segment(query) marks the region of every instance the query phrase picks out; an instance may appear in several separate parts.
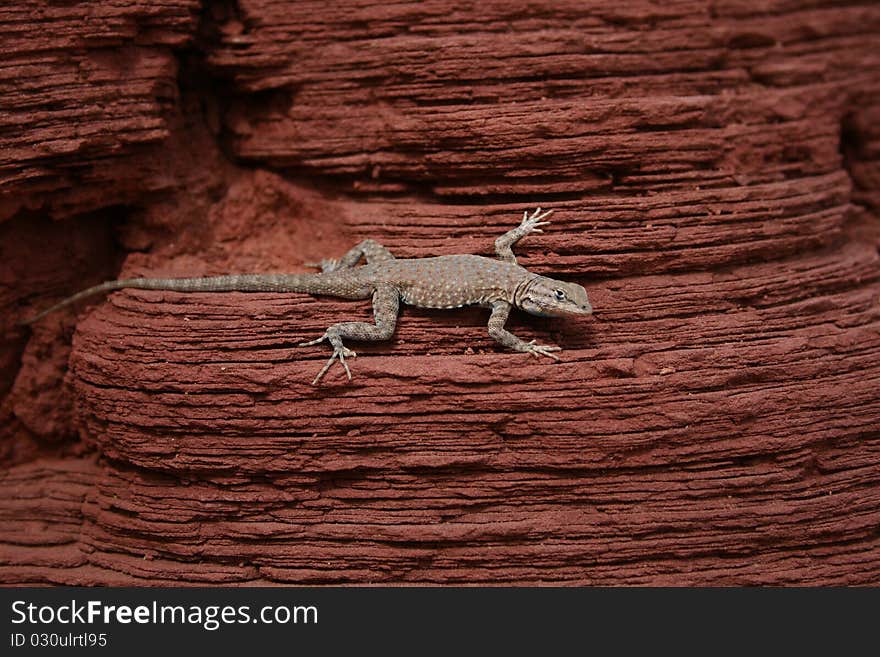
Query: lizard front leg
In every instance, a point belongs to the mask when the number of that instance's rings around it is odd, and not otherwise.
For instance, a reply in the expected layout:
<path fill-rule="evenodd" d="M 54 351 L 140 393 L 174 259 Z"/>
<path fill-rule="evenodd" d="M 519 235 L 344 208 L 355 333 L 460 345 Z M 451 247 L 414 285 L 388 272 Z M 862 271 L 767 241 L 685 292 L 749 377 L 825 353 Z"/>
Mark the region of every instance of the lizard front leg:
<path fill-rule="evenodd" d="M 345 359 L 349 357 L 355 357 L 356 353 L 345 347 L 342 339 L 350 339 L 364 341 L 380 341 L 390 339 L 394 332 L 398 316 L 400 299 L 398 290 L 391 286 L 382 286 L 377 288 L 373 294 L 373 306 L 375 325 L 364 322 L 346 322 L 334 324 L 327 329 L 323 335 L 315 340 L 302 343 L 298 346 L 308 346 L 317 344 L 325 340 L 329 341 L 334 350 L 332 355 L 313 381 L 312 385 L 317 385 L 320 380 L 329 369 L 335 360 L 340 361 L 350 381 L 352 377 L 348 364 Z"/>
<path fill-rule="evenodd" d="M 499 259 L 516 264 L 517 261 L 511 247 L 515 244 L 523 237 L 531 233 L 542 233 L 540 226 L 548 225 L 550 221 L 542 221 L 554 211 L 550 209 L 542 214 L 541 208 L 537 208 L 531 216 L 525 211 L 520 226 L 509 231 L 495 240 L 495 250 Z"/>
<path fill-rule="evenodd" d="M 488 332 L 491 337 L 504 346 L 517 351 L 530 353 L 536 357 L 543 355 L 559 361 L 559 357 L 550 352 L 561 351 L 561 347 L 537 345 L 535 340 L 527 342 L 515 336 L 504 328 L 512 306 L 508 302 L 499 300 L 492 304 L 492 311 L 488 323 Z"/>
<path fill-rule="evenodd" d="M 385 261 L 394 259 L 394 257 L 387 248 L 374 240 L 368 239 L 363 241 L 351 249 L 339 259 L 324 259 L 317 263 L 304 263 L 309 267 L 319 268 L 325 273 L 355 267 L 362 257 L 366 260 L 367 264 Z"/>

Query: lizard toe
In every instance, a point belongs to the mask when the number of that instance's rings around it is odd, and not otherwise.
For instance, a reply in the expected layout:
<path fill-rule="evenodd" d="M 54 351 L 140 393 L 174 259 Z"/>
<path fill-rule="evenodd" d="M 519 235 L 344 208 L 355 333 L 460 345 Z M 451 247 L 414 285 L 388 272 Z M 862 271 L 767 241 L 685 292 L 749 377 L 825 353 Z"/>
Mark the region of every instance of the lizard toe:
<path fill-rule="evenodd" d="M 558 361 L 562 360 L 552 352 L 561 351 L 561 347 L 550 345 L 540 345 L 536 344 L 536 340 L 531 340 L 527 345 L 526 351 L 536 358 L 543 356 L 551 358 Z"/>
<path fill-rule="evenodd" d="M 349 367 L 345 359 L 348 357 L 351 358 L 358 356 L 355 352 L 343 346 L 335 347 L 332 354 L 313 381 L 311 385 L 317 385 L 324 375 L 328 372 L 334 361 L 338 360 L 345 370 L 348 380 L 352 381 L 352 375 Z"/>
<path fill-rule="evenodd" d="M 328 337 L 326 333 L 319 337 L 313 340 L 299 343 L 297 346 L 301 347 L 312 346 L 320 343 L 324 341 Z"/>

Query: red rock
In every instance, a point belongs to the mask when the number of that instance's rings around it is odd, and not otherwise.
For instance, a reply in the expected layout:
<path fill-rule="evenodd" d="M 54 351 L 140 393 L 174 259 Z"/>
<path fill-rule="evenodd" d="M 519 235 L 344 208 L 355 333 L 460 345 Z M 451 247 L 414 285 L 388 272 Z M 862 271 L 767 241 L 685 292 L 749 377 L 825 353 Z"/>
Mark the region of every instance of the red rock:
<path fill-rule="evenodd" d="M 747 3 L 489 5 L 463 10 L 444 1 L 336 6 L 251 0 L 196 18 L 194 3 L 95 3 L 106 20 L 84 23 L 65 5 L 46 8 L 49 29 L 0 7 L 0 29 L 20 31 L 0 94 L 11 108 L 0 168 L 0 202 L 5 211 L 1 305 L 5 315 L 0 492 L 0 582 L 69 584 L 256 583 L 873 584 L 880 582 L 880 172 L 879 7 L 861 4 Z M 295 296 L 122 291 L 79 314 L 65 377 L 67 314 L 44 320 L 29 337 L 10 322 L 105 274 L 114 256 L 102 227 L 115 218 L 123 276 L 298 271 L 302 262 L 340 254 L 361 238 L 377 238 L 401 258 L 470 251 L 489 255 L 494 238 L 537 204 L 556 209 L 549 231 L 524 241 L 517 251 L 529 269 L 585 284 L 597 311 L 591 320 L 549 320 L 516 315 L 511 330 L 564 348 L 560 364 L 499 350 L 485 332 L 486 311 L 437 312 L 405 308 L 392 343 L 359 346 L 351 385 L 334 369 L 322 388 L 308 385 L 328 354 L 324 347 L 296 348 L 337 320 L 369 317 L 369 304 Z"/>
<path fill-rule="evenodd" d="M 173 49 L 180 49 L 191 41 L 199 2 L 182 0 L 158 3 L 141 0 L 95 3 L 86 10 L 77 3 L 47 3 L 35 0 L 7 4 L 0 11 L 0 30 L 3 34 L 4 65 L 0 71 L 0 87 L 4 111 L 0 119 L 0 221 L 28 208 L 58 217 L 136 201 L 145 190 L 172 186 L 157 167 L 163 141 L 170 136 L 166 116 L 175 103 L 177 63 Z"/>

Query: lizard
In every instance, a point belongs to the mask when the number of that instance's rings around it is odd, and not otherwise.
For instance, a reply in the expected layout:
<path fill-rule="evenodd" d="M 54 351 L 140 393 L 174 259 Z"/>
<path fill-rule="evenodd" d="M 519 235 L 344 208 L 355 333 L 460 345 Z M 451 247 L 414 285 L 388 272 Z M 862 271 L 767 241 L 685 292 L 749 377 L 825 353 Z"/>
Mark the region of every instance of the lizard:
<path fill-rule="evenodd" d="M 542 233 L 553 210 L 542 211 L 539 206 L 531 215 L 525 210 L 520 225 L 497 238 L 494 244 L 496 258 L 474 255 L 452 255 L 403 259 L 395 258 L 388 249 L 372 239 L 364 240 L 337 259 L 326 259 L 305 266 L 321 269 L 319 273 L 291 274 L 244 274 L 189 278 L 133 278 L 112 280 L 83 290 L 66 298 L 23 322 L 30 324 L 59 309 L 91 295 L 126 288 L 183 292 L 289 292 L 331 296 L 349 299 L 372 299 L 374 322 L 344 322 L 332 324 L 319 338 L 298 344 L 303 348 L 328 341 L 334 351 L 311 384 L 316 386 L 335 361 L 339 360 L 350 382 L 352 375 L 346 359 L 357 355 L 343 344 L 343 340 L 368 341 L 390 340 L 395 330 L 401 302 L 420 308 L 451 309 L 476 304 L 489 308 L 488 333 L 498 343 L 513 350 L 560 360 L 555 353 L 561 347 L 522 340 L 503 328 L 513 306 L 533 315 L 549 317 L 591 314 L 593 309 L 582 285 L 553 279 L 530 272 L 518 264 L 512 248 L 520 239 L 532 233 Z M 362 258 L 367 264 L 358 265 Z"/>

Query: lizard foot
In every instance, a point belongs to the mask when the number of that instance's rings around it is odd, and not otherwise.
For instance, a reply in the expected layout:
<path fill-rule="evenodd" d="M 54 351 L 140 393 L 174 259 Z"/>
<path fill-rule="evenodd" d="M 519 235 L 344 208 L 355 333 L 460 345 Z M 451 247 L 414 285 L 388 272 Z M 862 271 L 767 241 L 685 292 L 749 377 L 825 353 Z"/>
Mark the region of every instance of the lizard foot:
<path fill-rule="evenodd" d="M 326 333 L 315 340 L 301 343 L 297 346 L 312 346 L 325 340 L 329 340 L 333 346 L 334 350 L 331 356 L 311 384 L 316 386 L 332 365 L 334 361 L 338 359 L 345 371 L 349 381 L 352 381 L 352 375 L 345 358 L 353 358 L 357 356 L 356 352 L 349 349 L 344 346 L 338 336 L 331 336 Z"/>
<path fill-rule="evenodd" d="M 304 266 L 308 267 L 321 269 L 322 273 L 326 273 L 336 271 L 339 267 L 339 259 L 329 258 L 331 259 L 323 259 L 318 263 L 304 263 Z"/>
<path fill-rule="evenodd" d="M 550 221 L 542 221 L 554 211 L 552 209 L 542 213 L 539 206 L 530 217 L 528 211 L 524 211 L 523 219 L 520 228 L 527 230 L 524 234 L 535 233 L 544 233 L 540 226 L 550 225 Z"/>
<path fill-rule="evenodd" d="M 317 385 L 320 380 L 329 369 L 335 360 L 339 360 L 345 370 L 349 381 L 352 380 L 351 372 L 345 358 L 347 357 L 354 358 L 357 354 L 343 346 L 333 348 L 334 352 L 320 371 L 312 383 L 312 385 Z"/>
<path fill-rule="evenodd" d="M 557 346 L 545 346 L 536 344 L 536 340 L 532 340 L 523 347 L 523 351 L 529 353 L 535 357 L 545 356 L 560 362 L 560 358 L 551 352 L 561 351 L 561 348 Z"/>

